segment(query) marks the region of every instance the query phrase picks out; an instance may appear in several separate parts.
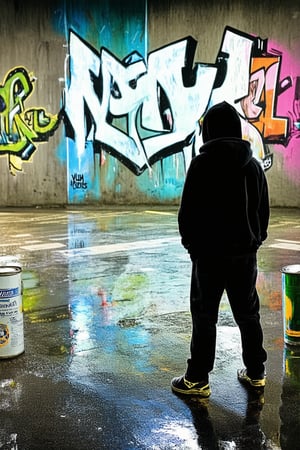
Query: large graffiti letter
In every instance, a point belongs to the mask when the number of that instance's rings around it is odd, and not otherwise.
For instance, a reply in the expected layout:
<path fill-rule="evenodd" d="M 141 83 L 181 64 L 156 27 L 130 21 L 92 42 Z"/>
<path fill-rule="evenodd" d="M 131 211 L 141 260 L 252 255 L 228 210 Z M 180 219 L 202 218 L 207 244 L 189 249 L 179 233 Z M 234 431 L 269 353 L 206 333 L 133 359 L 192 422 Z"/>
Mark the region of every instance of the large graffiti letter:
<path fill-rule="evenodd" d="M 275 94 L 278 83 L 280 56 L 268 54 L 266 50 L 267 41 L 237 31 L 227 26 L 224 32 L 222 44 L 217 59 L 217 63 L 223 78 L 222 83 L 215 87 L 212 94 L 212 104 L 225 100 L 232 104 L 242 116 L 243 137 L 250 141 L 255 156 L 263 165 L 265 169 L 271 168 L 272 162 L 272 157 L 263 143 L 282 142 L 287 136 L 288 122 L 287 118 L 275 117 Z"/>
<path fill-rule="evenodd" d="M 260 110 L 256 116 L 248 116 L 259 130 L 266 141 L 273 142 L 281 142 L 285 140 L 287 136 L 288 122 L 287 118 L 274 117 L 277 92 L 278 81 L 279 77 L 280 57 L 267 55 L 263 57 L 255 57 L 252 59 L 250 84 L 261 85 L 260 89 L 254 89 L 255 97 L 253 97 L 253 103 L 264 105 L 264 108 L 260 108 Z"/>
<path fill-rule="evenodd" d="M 193 69 L 194 52 L 196 43 L 193 39 L 189 37 L 150 54 L 148 60 L 148 96 L 144 99 L 142 114 L 142 123 L 146 128 L 162 132 L 159 136 L 148 138 L 144 143 L 147 154 L 151 162 L 156 161 L 161 154 L 167 156 L 166 148 L 170 150 L 169 155 L 181 150 L 187 145 L 189 136 L 195 136 L 199 133 L 198 122 L 207 106 L 217 71 L 216 67 L 197 63 Z M 163 121 L 157 94 L 158 88 L 164 96 L 166 104 L 165 110 L 169 113 L 169 130 L 167 134 Z"/>

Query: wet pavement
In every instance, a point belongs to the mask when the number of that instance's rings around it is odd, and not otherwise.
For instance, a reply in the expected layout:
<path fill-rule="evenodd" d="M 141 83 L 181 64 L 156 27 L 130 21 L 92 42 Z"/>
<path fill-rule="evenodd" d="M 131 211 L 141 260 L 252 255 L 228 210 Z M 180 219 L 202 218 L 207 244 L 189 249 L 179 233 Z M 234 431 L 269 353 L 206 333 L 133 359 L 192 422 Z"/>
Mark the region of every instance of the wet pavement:
<path fill-rule="evenodd" d="M 171 393 L 170 379 L 184 372 L 188 355 L 191 326 L 189 311 L 189 286 L 191 265 L 187 254 L 180 244 L 177 228 L 177 207 L 129 207 L 125 208 L 103 209 L 0 209 L 1 242 L 0 247 L 0 264 L 20 264 L 22 268 L 24 323 L 24 353 L 0 359 L 0 405 L 1 409 L 0 450 L 54 450 L 149 449 L 157 450 L 232 449 L 300 449 L 299 433 L 300 415 L 300 346 L 287 346 L 284 341 L 282 310 L 282 267 L 300 263 L 300 210 L 272 209 L 269 237 L 258 255 L 259 270 L 258 287 L 261 299 L 261 314 L 268 357 L 267 366 L 268 377 L 264 395 L 252 395 L 236 380 L 236 370 L 242 366 L 239 334 L 224 294 L 219 315 L 216 362 L 210 380 L 212 395 L 208 400 L 182 399 Z"/>

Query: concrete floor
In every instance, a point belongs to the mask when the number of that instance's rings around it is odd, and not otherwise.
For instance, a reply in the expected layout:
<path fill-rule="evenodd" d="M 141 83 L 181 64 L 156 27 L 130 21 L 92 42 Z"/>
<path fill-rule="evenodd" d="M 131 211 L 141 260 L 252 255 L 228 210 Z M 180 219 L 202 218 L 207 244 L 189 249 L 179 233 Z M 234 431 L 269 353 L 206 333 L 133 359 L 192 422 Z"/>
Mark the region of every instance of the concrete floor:
<path fill-rule="evenodd" d="M 155 450 L 232 449 L 300 449 L 299 433 L 300 419 L 300 347 L 285 345 L 282 315 L 282 267 L 300 263 L 300 210 L 272 210 L 269 237 L 259 253 L 259 269 L 258 288 L 261 299 L 261 314 L 268 356 L 267 369 L 268 378 L 264 396 L 251 396 L 236 379 L 236 370 L 242 366 L 239 334 L 224 294 L 219 317 L 216 363 L 210 378 L 212 394 L 209 400 L 182 399 L 171 393 L 170 378 L 183 374 L 188 355 L 191 326 L 189 311 L 189 286 L 191 263 L 177 236 L 177 208 L 131 207 L 125 208 L 105 209 L 8 209 L 0 210 L 1 245 L 0 266 L 18 262 L 22 269 L 25 352 L 4 358 L 0 345 L 0 404 L 1 408 L 0 449 L 37 450 L 151 449 Z"/>

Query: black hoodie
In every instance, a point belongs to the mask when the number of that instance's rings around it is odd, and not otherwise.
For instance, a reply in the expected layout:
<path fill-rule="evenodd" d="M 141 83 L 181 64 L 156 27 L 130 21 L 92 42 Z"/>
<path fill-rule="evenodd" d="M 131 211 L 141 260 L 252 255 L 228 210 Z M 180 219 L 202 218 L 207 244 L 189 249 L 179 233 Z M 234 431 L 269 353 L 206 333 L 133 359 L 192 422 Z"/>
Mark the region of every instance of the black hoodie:
<path fill-rule="evenodd" d="M 203 120 L 202 132 L 204 145 L 200 148 L 200 154 L 193 159 L 188 170 L 183 190 L 178 216 L 178 223 L 183 245 L 189 252 L 192 258 L 210 255 L 234 256 L 255 252 L 267 237 L 267 230 L 269 219 L 269 202 L 267 181 L 263 170 L 259 162 L 253 157 L 249 142 L 242 139 L 241 124 L 240 117 L 234 108 L 225 101 L 210 108 Z"/>

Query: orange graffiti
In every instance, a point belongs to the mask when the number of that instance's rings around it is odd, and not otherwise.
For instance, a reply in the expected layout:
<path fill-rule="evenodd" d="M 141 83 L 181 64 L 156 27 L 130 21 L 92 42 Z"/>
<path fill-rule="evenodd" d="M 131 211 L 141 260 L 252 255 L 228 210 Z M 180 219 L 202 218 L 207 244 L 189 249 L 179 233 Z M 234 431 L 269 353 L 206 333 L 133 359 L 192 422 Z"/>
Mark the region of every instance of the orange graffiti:
<path fill-rule="evenodd" d="M 280 64 L 280 56 L 265 56 L 263 57 L 256 57 L 252 58 L 251 67 L 250 90 L 251 99 L 255 99 L 255 105 L 262 105 L 262 107 L 257 109 L 258 115 L 257 117 L 249 118 L 253 124 L 260 132 L 264 139 L 269 140 L 276 136 L 277 139 L 286 137 L 288 124 L 288 118 L 274 117 L 276 114 L 275 108 L 276 90 L 278 80 Z"/>

